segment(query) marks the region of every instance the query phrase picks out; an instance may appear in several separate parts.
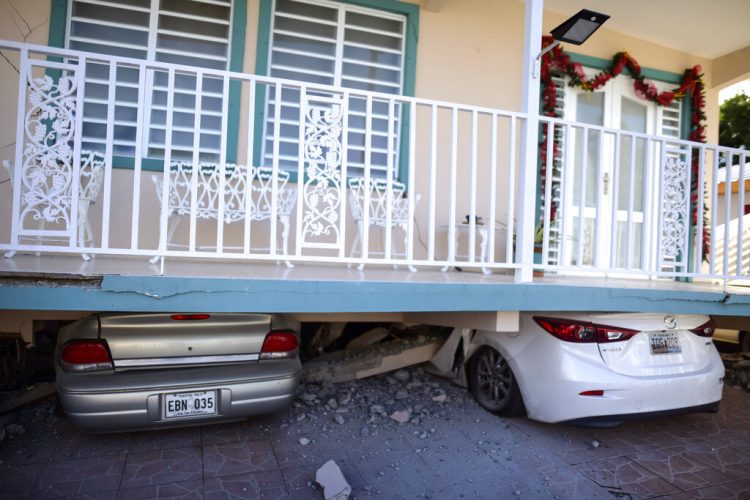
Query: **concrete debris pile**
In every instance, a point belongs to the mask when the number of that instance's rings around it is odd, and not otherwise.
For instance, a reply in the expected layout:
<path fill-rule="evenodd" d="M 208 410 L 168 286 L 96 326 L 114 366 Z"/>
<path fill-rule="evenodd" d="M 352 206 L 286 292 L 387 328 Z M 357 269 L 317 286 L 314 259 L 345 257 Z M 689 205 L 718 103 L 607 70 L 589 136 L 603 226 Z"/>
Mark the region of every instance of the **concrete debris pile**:
<path fill-rule="evenodd" d="M 31 435 L 28 439 L 32 442 L 38 442 L 57 435 L 59 418 L 56 414 L 54 398 L 49 397 L 33 404 L 0 415 L 0 441 L 5 445 L 16 440 L 22 436 Z"/>
<path fill-rule="evenodd" d="M 283 414 L 280 426 L 299 447 L 297 451 L 301 457 L 312 457 L 322 449 L 329 451 L 326 471 L 332 467 L 328 464 L 337 460 L 348 480 L 355 480 L 351 487 L 356 495 L 377 496 L 381 486 L 380 480 L 387 481 L 385 471 L 378 472 L 369 484 L 359 484 L 357 472 L 351 479 L 347 474 L 354 470 L 350 461 L 360 461 L 368 467 L 377 462 L 396 471 L 411 464 L 410 456 L 393 457 L 387 445 L 372 448 L 365 446 L 361 452 L 352 452 L 349 443 L 388 440 L 395 435 L 408 436 L 414 443 L 414 454 L 420 454 L 430 449 L 446 447 L 441 433 L 446 421 L 454 421 L 463 418 L 471 408 L 477 407 L 465 389 L 447 382 L 428 372 L 421 366 L 414 366 L 360 380 L 337 383 L 303 380 L 298 389 L 297 397 L 291 409 Z M 346 488 L 333 487 L 329 496 L 329 484 L 337 484 L 327 472 L 325 480 L 321 480 L 322 467 L 308 485 L 312 490 L 324 492 L 325 498 L 345 499 L 341 494 Z"/>
<path fill-rule="evenodd" d="M 298 390 L 298 396 L 293 406 L 293 410 L 285 415 L 284 427 L 293 426 L 301 437 L 309 436 L 315 439 L 329 439 L 347 432 L 364 437 L 374 435 L 385 429 L 406 425 L 414 427 L 413 434 L 423 440 L 435 432 L 429 425 L 430 420 L 450 418 L 471 398 L 466 391 L 460 387 L 440 383 L 437 378 L 419 366 L 399 370 L 360 381 L 337 383 L 303 380 Z"/>
<path fill-rule="evenodd" d="M 726 353 L 721 355 L 726 370 L 725 379 L 725 384 L 730 386 L 739 387 L 750 392 L 750 353 L 747 352 L 743 353 Z"/>

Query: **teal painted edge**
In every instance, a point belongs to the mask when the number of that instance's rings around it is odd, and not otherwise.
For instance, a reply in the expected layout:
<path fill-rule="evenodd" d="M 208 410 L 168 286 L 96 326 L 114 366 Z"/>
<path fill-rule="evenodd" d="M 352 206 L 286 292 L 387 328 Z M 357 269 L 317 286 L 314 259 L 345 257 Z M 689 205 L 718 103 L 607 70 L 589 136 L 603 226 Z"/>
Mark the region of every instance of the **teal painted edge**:
<path fill-rule="evenodd" d="M 48 46 L 52 47 L 63 48 L 64 46 L 67 9 L 67 0 L 52 0 L 50 8 L 50 20 L 48 36 Z M 44 73 L 57 81 L 61 75 L 61 71 L 56 69 L 47 69 Z M 62 62 L 62 58 L 55 56 L 49 56 L 47 60 L 57 62 Z"/>
<path fill-rule="evenodd" d="M 242 72 L 244 58 L 247 17 L 247 0 L 233 0 L 232 11 L 232 17 L 229 70 L 235 72 Z M 227 162 L 237 163 L 240 114 L 241 110 L 241 81 L 230 81 L 227 126 L 228 131 L 226 148 Z"/>
<path fill-rule="evenodd" d="M 273 0 L 260 0 L 257 36 L 255 74 L 257 75 L 268 76 L 270 49 L 273 8 Z M 255 103 L 254 110 L 255 110 L 253 159 L 252 160 L 253 165 L 260 166 L 262 161 L 266 89 L 266 85 L 258 85 L 256 89 Z"/>
<path fill-rule="evenodd" d="M 682 80 L 682 74 L 674 73 L 656 69 L 641 67 L 641 74 L 647 79 L 652 80 L 656 80 L 668 83 L 679 84 Z M 609 68 L 612 64 L 612 60 L 574 53 L 568 53 L 572 61 L 590 67 L 601 70 Z M 631 75 L 630 70 L 626 67 L 622 74 Z"/>
<path fill-rule="evenodd" d="M 50 19 L 48 39 L 48 46 L 60 48 L 64 47 L 66 21 L 67 13 L 67 4 L 68 0 L 52 0 L 51 3 Z"/>
<path fill-rule="evenodd" d="M 414 96 L 416 83 L 416 62 L 417 44 L 419 36 L 419 22 L 420 10 L 419 5 L 407 3 L 396 0 L 338 0 L 341 2 L 405 15 L 407 20 L 407 34 L 404 55 L 404 69 L 403 92 L 405 96 Z M 273 12 L 273 0 L 260 0 L 255 73 L 259 75 L 268 76 L 271 35 L 271 24 Z M 256 91 L 255 114 L 254 152 L 253 165 L 261 165 L 262 160 L 261 156 L 263 144 L 266 87 L 261 85 Z M 408 185 L 408 169 L 410 117 L 410 110 L 408 105 L 402 107 L 404 118 L 401 123 L 401 138 L 399 150 L 399 163 L 397 176 L 400 181 Z M 291 179 L 296 182 L 297 176 L 295 171 Z"/>
<path fill-rule="evenodd" d="M 275 312 L 314 312 L 323 313 L 346 312 L 494 311 L 549 311 L 552 303 L 554 311 L 605 311 L 714 314 L 742 316 L 750 316 L 750 296 L 710 291 L 660 290 L 636 288 L 581 286 L 558 284 L 512 284 L 508 283 L 480 284 L 339 281 L 327 280 L 183 278 L 150 276 L 122 276 L 112 275 L 103 277 L 101 287 L 93 286 L 6 285 L 0 288 L 0 309 L 110 311 Z"/>

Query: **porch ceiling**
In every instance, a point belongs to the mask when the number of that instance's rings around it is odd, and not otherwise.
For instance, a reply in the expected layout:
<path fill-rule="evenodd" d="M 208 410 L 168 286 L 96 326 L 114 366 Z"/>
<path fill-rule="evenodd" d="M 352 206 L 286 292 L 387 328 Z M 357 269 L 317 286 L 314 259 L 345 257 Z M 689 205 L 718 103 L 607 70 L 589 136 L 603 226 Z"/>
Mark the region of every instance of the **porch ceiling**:
<path fill-rule="evenodd" d="M 282 265 L 167 259 L 164 276 L 158 276 L 158 267 L 148 265 L 143 258 L 130 258 L 98 256 L 86 264 L 77 256 L 44 255 L 40 257 L 18 254 L 12 259 L 0 259 L 0 310 L 157 311 L 341 313 L 391 313 L 441 311 L 598 311 L 696 313 L 733 316 L 750 316 L 750 288 L 736 286 L 724 291 L 720 285 L 705 283 L 685 283 L 668 280 L 631 280 L 562 276 L 537 277 L 532 284 L 515 284 L 511 274 L 484 275 L 480 272 L 440 271 L 436 269 L 421 269 L 417 272 L 372 265 L 361 272 L 347 267 L 301 264 L 291 270 Z"/>
<path fill-rule="evenodd" d="M 611 30 L 629 34 L 660 45 L 711 59 L 717 58 L 746 47 L 750 46 L 750 32 L 747 28 L 747 22 L 750 17 L 750 3 L 746 0 L 723 0 L 717 1 L 695 0 L 598 0 L 586 3 L 579 0 L 544 0 L 545 9 L 568 16 L 573 14 L 582 8 L 589 8 L 612 16 L 605 26 Z"/>

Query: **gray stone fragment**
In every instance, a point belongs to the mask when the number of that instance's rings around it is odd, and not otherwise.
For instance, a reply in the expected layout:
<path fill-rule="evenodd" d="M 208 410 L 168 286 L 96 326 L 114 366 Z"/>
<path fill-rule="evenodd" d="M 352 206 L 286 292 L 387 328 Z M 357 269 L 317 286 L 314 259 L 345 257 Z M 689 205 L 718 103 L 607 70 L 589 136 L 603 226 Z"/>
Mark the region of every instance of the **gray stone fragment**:
<path fill-rule="evenodd" d="M 410 378 L 410 375 L 408 371 L 402 369 L 397 371 L 393 373 L 393 377 L 399 381 L 403 383 L 408 382 Z"/>
<path fill-rule="evenodd" d="M 391 419 L 401 424 L 409 422 L 411 415 L 411 411 L 407 409 L 408 410 L 402 410 L 394 411 L 390 416 Z"/>
<path fill-rule="evenodd" d="M 381 405 L 379 405 L 375 404 L 377 405 L 372 405 L 370 408 L 370 414 L 375 415 L 380 415 L 384 416 L 386 415 L 386 411 L 384 407 Z"/>
<path fill-rule="evenodd" d="M 405 399 L 409 397 L 409 392 L 405 390 L 401 389 L 403 390 L 400 390 L 396 393 L 395 398 L 397 400 L 401 400 Z"/>
<path fill-rule="evenodd" d="M 316 482 L 323 488 L 324 498 L 327 500 L 347 500 L 352 491 L 351 486 L 349 485 L 339 467 L 334 460 L 330 460 L 316 471 Z"/>
<path fill-rule="evenodd" d="M 343 425 L 345 422 L 345 420 L 343 416 L 339 414 L 337 414 L 334 416 L 334 420 L 335 420 L 337 424 Z"/>
<path fill-rule="evenodd" d="M 305 437 L 301 437 L 303 438 L 299 438 L 298 442 L 302 445 L 305 446 L 310 444 L 311 442 L 311 440 Z"/>

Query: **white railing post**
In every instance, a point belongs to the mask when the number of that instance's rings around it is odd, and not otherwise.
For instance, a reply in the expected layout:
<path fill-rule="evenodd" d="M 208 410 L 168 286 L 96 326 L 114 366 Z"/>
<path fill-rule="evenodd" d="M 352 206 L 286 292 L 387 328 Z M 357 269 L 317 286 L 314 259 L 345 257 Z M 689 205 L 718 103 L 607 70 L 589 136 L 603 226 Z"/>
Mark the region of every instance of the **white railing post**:
<path fill-rule="evenodd" d="M 15 156 L 14 160 L 12 180 L 13 188 L 12 216 L 11 227 L 11 243 L 13 250 L 5 255 L 10 258 L 15 251 L 15 247 L 20 244 L 19 237 L 19 233 L 22 228 L 22 222 L 20 218 L 21 193 L 23 164 L 23 150 L 25 142 L 26 106 L 27 98 L 26 94 L 28 86 L 28 74 L 30 73 L 28 57 L 28 52 L 25 48 L 20 50 L 19 67 L 18 110 L 17 109 Z"/>
<path fill-rule="evenodd" d="M 531 282 L 533 274 L 533 248 L 536 202 L 536 177 L 537 171 L 540 77 L 534 70 L 537 56 L 541 50 L 543 0 L 525 0 L 525 37 L 524 44 L 522 113 L 526 113 L 526 126 L 522 135 L 521 169 L 519 179 L 519 197 L 518 230 L 516 262 L 522 266 L 515 273 L 515 282 Z"/>

